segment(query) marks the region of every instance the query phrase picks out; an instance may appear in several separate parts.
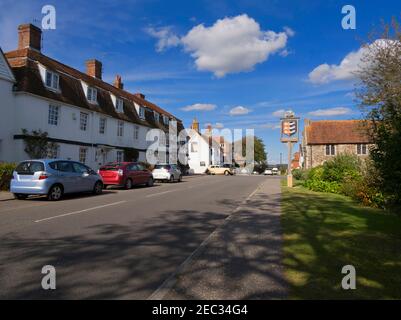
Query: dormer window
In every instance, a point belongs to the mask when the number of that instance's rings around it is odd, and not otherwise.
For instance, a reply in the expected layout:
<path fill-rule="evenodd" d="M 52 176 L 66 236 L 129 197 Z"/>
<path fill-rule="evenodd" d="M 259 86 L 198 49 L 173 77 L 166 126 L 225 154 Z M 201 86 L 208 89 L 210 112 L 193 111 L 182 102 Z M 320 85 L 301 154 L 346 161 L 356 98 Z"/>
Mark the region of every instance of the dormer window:
<path fill-rule="evenodd" d="M 141 119 L 145 119 L 145 108 L 141 106 L 139 108 L 139 116 Z"/>
<path fill-rule="evenodd" d="M 87 89 L 87 99 L 88 101 L 93 103 L 97 103 L 97 89 L 88 86 Z"/>
<path fill-rule="evenodd" d="M 117 98 L 116 100 L 116 104 L 115 104 L 117 112 L 123 112 L 124 108 L 123 110 L 124 103 L 122 99 Z"/>
<path fill-rule="evenodd" d="M 46 70 L 45 77 L 45 81 L 46 87 L 47 87 L 54 90 L 59 90 L 59 75 L 56 73 Z"/>
<path fill-rule="evenodd" d="M 154 118 L 155 122 L 159 122 L 160 121 L 160 117 L 159 112 L 158 114 L 155 110 L 154 113 Z"/>
<path fill-rule="evenodd" d="M 169 118 L 167 116 L 163 115 L 163 118 L 164 124 L 167 124 L 165 125 L 169 124 Z"/>

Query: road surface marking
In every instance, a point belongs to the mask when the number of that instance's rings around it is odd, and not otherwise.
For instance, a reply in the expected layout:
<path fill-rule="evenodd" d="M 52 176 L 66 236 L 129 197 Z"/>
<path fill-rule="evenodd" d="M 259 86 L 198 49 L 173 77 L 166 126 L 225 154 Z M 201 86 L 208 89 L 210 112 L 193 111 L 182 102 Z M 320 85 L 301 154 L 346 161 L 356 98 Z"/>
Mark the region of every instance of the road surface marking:
<path fill-rule="evenodd" d="M 265 182 L 265 180 L 257 186 L 257 187 L 238 207 L 229 214 L 205 240 L 189 255 L 169 277 L 146 299 L 149 300 L 163 300 L 168 293 L 175 285 L 177 281 L 177 277 L 189 264 L 201 254 L 206 247 L 209 243 L 218 233 L 232 218 L 234 213 L 236 213 L 243 209 L 243 205 L 245 205 L 260 189 Z"/>
<path fill-rule="evenodd" d="M 173 189 L 175 190 L 170 190 L 158 193 L 147 195 L 146 198 L 148 198 L 164 194 L 170 193 L 176 191 L 180 191 L 180 189 Z"/>
<path fill-rule="evenodd" d="M 128 201 L 120 201 L 118 202 L 112 203 L 100 206 L 90 208 L 73 212 L 68 213 L 55 216 L 38 220 L 34 221 L 35 223 L 42 222 L 50 220 L 68 216 L 77 214 L 91 211 L 103 208 L 120 204 L 127 202 Z"/>

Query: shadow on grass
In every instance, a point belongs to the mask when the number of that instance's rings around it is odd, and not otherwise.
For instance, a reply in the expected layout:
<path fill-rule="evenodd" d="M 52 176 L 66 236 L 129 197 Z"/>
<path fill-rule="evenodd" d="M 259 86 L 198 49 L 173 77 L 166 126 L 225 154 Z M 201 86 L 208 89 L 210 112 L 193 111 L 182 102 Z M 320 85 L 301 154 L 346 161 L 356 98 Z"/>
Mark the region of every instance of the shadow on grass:
<path fill-rule="evenodd" d="M 284 262 L 286 269 L 286 275 L 291 284 L 291 297 L 306 299 L 401 299 L 401 219 L 394 215 L 389 215 L 379 210 L 362 207 L 345 197 L 337 195 L 316 193 L 297 188 L 292 189 L 284 188 L 283 203 L 283 225 L 285 237 Z M 342 276 L 341 270 L 344 265 L 352 265 L 356 268 L 357 278 L 357 290 L 342 290 L 341 285 Z"/>

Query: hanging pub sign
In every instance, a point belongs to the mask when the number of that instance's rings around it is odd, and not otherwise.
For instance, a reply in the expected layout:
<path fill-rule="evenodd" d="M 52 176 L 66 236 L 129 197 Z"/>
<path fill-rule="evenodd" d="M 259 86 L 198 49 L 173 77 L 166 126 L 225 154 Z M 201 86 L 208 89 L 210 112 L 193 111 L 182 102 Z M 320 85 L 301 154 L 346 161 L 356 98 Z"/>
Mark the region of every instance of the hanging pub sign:
<path fill-rule="evenodd" d="M 299 118 L 295 118 L 292 113 L 290 113 L 286 115 L 286 117 L 281 119 L 281 142 L 298 142 L 299 138 Z"/>

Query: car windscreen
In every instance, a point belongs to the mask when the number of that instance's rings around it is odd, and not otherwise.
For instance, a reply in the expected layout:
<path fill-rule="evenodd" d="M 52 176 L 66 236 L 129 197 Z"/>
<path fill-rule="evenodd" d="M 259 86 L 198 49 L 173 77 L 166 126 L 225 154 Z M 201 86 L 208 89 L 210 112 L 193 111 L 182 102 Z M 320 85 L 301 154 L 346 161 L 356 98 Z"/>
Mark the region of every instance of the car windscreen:
<path fill-rule="evenodd" d="M 20 163 L 15 170 L 19 175 L 32 175 L 36 172 L 44 171 L 45 170 L 44 165 L 42 162 L 36 161 L 26 161 L 21 163 Z"/>
<path fill-rule="evenodd" d="M 109 164 L 104 166 L 99 169 L 102 171 L 114 171 L 118 170 L 122 168 L 122 164 L 118 163 L 114 164 Z"/>
<path fill-rule="evenodd" d="M 155 165 L 154 169 L 163 169 L 170 170 L 171 168 L 171 166 L 169 165 Z"/>

